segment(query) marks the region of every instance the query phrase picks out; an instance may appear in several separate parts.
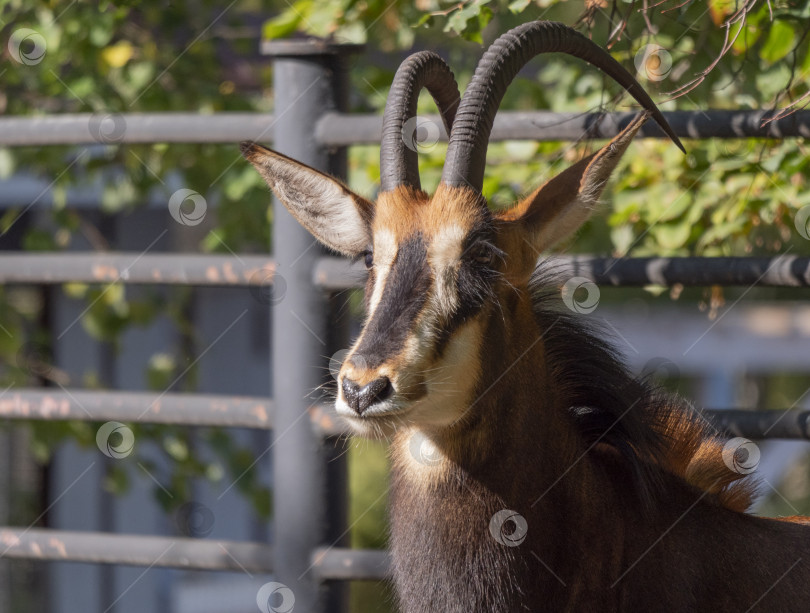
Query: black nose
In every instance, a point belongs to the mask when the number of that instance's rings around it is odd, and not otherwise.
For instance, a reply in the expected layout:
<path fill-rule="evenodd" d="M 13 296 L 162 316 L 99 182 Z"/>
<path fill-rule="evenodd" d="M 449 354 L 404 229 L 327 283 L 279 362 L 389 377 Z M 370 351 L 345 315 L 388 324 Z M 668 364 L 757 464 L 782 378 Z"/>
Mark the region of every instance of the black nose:
<path fill-rule="evenodd" d="M 361 388 L 358 384 L 351 380 L 344 377 L 342 385 L 343 392 L 347 403 L 358 415 L 362 415 L 365 410 L 370 406 L 387 398 L 392 394 L 393 390 L 390 380 L 386 377 L 381 377 L 370 382 Z"/>

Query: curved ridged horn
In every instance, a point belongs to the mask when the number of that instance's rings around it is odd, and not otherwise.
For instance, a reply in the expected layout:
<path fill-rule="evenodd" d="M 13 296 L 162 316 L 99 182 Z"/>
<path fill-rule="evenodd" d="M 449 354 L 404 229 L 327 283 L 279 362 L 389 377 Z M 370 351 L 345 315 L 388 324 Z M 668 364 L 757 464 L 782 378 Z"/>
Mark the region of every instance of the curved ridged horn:
<path fill-rule="evenodd" d="M 390 191 L 399 186 L 405 185 L 421 189 L 416 148 L 406 145 L 403 129 L 407 121 L 416 116 L 418 96 L 422 88 L 427 88 L 438 107 L 446 130 L 450 133 L 460 98 L 458 87 L 453 74 L 442 58 L 432 51 L 422 51 L 412 55 L 403 62 L 397 71 L 388 96 L 384 113 L 380 157 L 381 191 Z"/>
<path fill-rule="evenodd" d="M 452 187 L 469 186 L 480 192 L 482 187 L 487 147 L 495 115 L 507 88 L 519 70 L 535 56 L 543 53 L 560 52 L 577 57 L 593 65 L 615 80 L 645 108 L 679 148 L 684 149 L 678 138 L 652 100 L 633 76 L 606 51 L 578 32 L 560 23 L 544 21 L 536 21 L 514 28 L 497 39 L 489 48 L 479 62 L 472 80 L 465 93 L 453 125 L 441 182 Z"/>

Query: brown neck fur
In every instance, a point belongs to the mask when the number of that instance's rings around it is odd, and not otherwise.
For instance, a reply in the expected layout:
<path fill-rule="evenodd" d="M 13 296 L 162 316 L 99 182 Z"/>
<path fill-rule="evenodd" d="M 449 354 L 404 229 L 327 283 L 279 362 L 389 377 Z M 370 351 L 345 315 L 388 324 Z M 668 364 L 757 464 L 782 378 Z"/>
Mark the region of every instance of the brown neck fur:
<path fill-rule="evenodd" d="M 573 576 L 565 552 L 587 546 L 586 533 L 562 535 L 557 531 L 567 517 L 577 516 L 581 523 L 592 526 L 598 523 L 597 509 L 587 503 L 588 490 L 582 485 L 596 482 L 587 462 L 573 463 L 584 448 L 574 426 L 564 410 L 544 359 L 545 346 L 527 293 L 506 309 L 514 318 L 504 321 L 499 311 L 491 313 L 484 342 L 484 371 L 490 376 L 479 381 L 472 409 L 460 421 L 445 431 L 432 436 L 432 440 L 449 461 L 438 471 L 429 487 L 408 467 L 408 433 L 401 433 L 393 445 L 392 545 L 400 594 L 406 611 L 470 611 L 469 602 L 478 603 L 476 611 L 508 611 L 531 610 L 527 604 L 546 598 L 563 588 L 561 574 Z M 489 524 L 493 514 L 505 509 L 516 511 L 528 520 L 527 539 L 517 548 L 503 546 L 490 535 Z M 425 546 L 429 542 L 454 542 L 452 549 Z M 561 485 L 553 482 L 573 464 Z M 452 581 L 463 573 L 468 576 L 463 582 Z M 457 589 L 446 592 L 447 585 L 455 585 Z M 546 489 L 548 493 L 535 502 Z"/>
<path fill-rule="evenodd" d="M 571 315 L 556 320 L 528 290 L 500 296 L 508 319 L 499 310 L 490 312 L 484 334 L 483 371 L 470 411 L 452 427 L 429 436 L 446 460 L 438 467 L 420 470 L 408 459 L 410 431 L 399 432 L 392 444 L 393 474 L 391 506 L 394 573 L 403 611 L 531 611 L 628 610 L 626 606 L 660 608 L 662 594 L 668 594 L 670 610 L 719 610 L 700 607 L 694 591 L 701 578 L 694 569 L 700 566 L 699 552 L 742 562 L 753 554 L 745 541 L 728 542 L 723 533 L 712 539 L 697 531 L 681 538 L 658 542 L 673 526 L 714 532 L 720 520 L 743 530 L 755 519 L 730 510 L 750 502 L 750 489 L 717 469 L 717 443 L 699 420 L 690 416 L 681 404 L 666 404 L 648 386 L 631 387 L 640 404 L 611 427 L 598 414 L 599 382 L 571 383 L 584 375 L 622 373 L 619 390 L 633 382 L 619 364 L 576 365 L 576 360 L 555 361 L 560 351 L 572 351 L 554 344 L 573 341 Z M 506 508 L 524 516 L 529 530 L 518 547 L 503 546 L 489 532 L 491 517 Z M 769 570 L 749 579 L 737 602 L 749 607 L 757 598 L 756 592 L 773 573 Z M 795 524 L 768 522 L 785 526 L 784 538 L 808 551 L 810 531 L 802 531 L 798 541 Z M 575 359 L 608 360 L 599 344 L 591 346 L 587 337 L 583 354 Z M 695 565 L 676 576 L 672 566 L 677 556 L 690 556 Z M 592 405 L 597 417 L 572 415 L 570 407 Z M 772 602 L 791 602 L 791 594 L 768 594 Z M 808 568 L 799 562 L 797 576 L 807 578 Z M 602 390 L 606 397 L 622 391 Z M 668 592 L 683 588 L 681 597 Z M 707 484 L 707 474 L 719 476 Z M 690 522 L 679 522 L 683 513 Z"/>

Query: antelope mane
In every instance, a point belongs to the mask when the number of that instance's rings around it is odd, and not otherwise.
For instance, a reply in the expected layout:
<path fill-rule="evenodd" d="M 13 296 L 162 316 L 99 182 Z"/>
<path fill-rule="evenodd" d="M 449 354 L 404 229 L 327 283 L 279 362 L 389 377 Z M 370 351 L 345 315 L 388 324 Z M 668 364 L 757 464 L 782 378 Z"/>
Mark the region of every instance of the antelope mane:
<path fill-rule="evenodd" d="M 741 474 L 728 468 L 723 458 L 725 439 L 709 422 L 684 399 L 663 389 L 648 377 L 634 377 L 612 344 L 604 339 L 611 335 L 585 316 L 574 314 L 561 305 L 559 274 L 543 263 L 534 272 L 530 285 L 535 317 L 542 330 L 551 377 L 557 386 L 585 447 L 598 463 L 602 449 L 612 449 L 631 471 L 635 493 L 647 509 L 651 509 L 668 476 L 673 475 L 690 485 L 705 492 L 719 504 L 729 509 L 744 512 L 752 505 L 758 484 L 752 474 Z"/>

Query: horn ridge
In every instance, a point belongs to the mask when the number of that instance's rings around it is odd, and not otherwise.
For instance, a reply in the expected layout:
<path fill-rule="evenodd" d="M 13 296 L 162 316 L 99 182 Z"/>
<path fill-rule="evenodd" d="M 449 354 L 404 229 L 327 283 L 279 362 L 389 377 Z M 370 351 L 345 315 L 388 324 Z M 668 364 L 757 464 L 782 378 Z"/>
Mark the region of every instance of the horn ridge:
<path fill-rule="evenodd" d="M 418 97 L 423 87 L 428 90 L 438 107 L 446 130 L 449 135 L 460 100 L 458 87 L 453 74 L 446 62 L 433 51 L 421 51 L 410 56 L 400 65 L 394 78 L 386 103 L 383 119 L 382 135 L 380 155 L 381 191 L 390 191 L 399 186 L 404 185 L 420 189 L 417 152 L 406 145 L 402 132 L 405 123 L 416 115 Z"/>
<path fill-rule="evenodd" d="M 492 44 L 478 63 L 472 80 L 465 93 L 454 123 L 442 176 L 442 183 L 452 186 L 470 186 L 480 192 L 482 187 L 487 147 L 495 115 L 508 86 L 523 66 L 536 56 L 545 53 L 560 52 L 577 57 L 593 65 L 615 80 L 645 108 L 677 146 L 683 151 L 682 144 L 653 101 L 632 75 L 604 49 L 572 28 L 558 22 L 534 21 L 517 27 L 502 35 Z"/>

